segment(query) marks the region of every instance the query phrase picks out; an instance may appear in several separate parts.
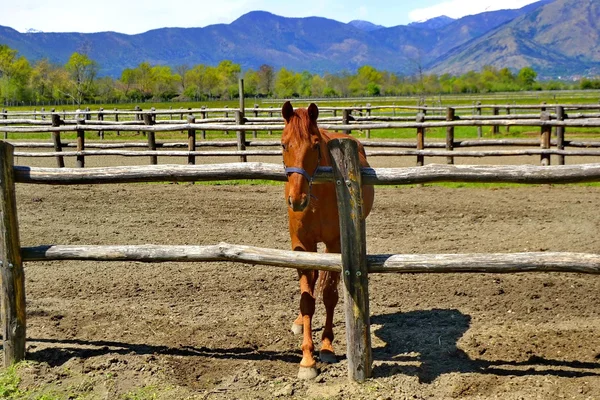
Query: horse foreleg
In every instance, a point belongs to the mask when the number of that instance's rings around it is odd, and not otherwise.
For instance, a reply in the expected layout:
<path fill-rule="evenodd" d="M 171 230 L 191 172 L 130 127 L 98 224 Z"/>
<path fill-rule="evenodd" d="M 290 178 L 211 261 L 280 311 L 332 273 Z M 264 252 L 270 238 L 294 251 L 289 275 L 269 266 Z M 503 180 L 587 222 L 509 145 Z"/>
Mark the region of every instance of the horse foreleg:
<path fill-rule="evenodd" d="M 310 379 L 316 377 L 318 373 L 316 366 L 316 362 L 313 355 L 314 349 L 314 345 L 312 337 L 312 320 L 315 310 L 315 303 L 314 288 L 318 274 L 318 271 L 304 271 L 300 273 L 300 287 L 301 291 L 300 306 L 300 311 L 302 318 L 303 336 L 302 347 L 302 359 L 300 363 L 300 369 L 297 377 L 304 379 Z"/>
<path fill-rule="evenodd" d="M 319 284 L 321 285 L 323 296 L 323 301 L 326 311 L 326 315 L 325 326 L 322 335 L 322 343 L 320 353 L 320 358 L 322 362 L 329 363 L 336 363 L 337 359 L 332 344 L 334 339 L 333 324 L 334 311 L 339 299 L 338 285 L 340 274 L 336 272 L 322 272 Z M 326 252 L 331 253 L 340 253 L 340 246 L 337 242 L 332 245 L 330 243 L 327 247 Z"/>

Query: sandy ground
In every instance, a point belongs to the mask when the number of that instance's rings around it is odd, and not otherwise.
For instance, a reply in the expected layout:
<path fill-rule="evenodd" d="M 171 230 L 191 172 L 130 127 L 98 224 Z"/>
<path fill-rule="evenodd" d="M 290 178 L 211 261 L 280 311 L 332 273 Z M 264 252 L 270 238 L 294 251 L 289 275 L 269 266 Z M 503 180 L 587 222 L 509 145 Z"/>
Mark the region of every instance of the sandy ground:
<path fill-rule="evenodd" d="M 552 273 L 520 274 L 371 275 L 370 280 L 374 377 L 363 385 L 348 383 L 343 310 L 338 306 L 335 317 L 336 348 L 340 363 L 332 365 L 319 364 L 321 375 L 314 381 L 296 380 L 301 341 L 288 330 L 298 311 L 297 273 L 293 270 L 228 263 L 168 263 L 160 264 L 72 262 L 42 262 L 25 264 L 28 314 L 28 359 L 35 361 L 20 367 L 21 389 L 58 394 L 62 398 L 252 399 L 256 398 L 465 399 L 600 399 L 600 280 L 596 276 Z M 282 186 L 251 185 L 147 184 L 55 187 L 19 184 L 17 189 L 22 246 L 53 244 L 215 244 L 221 241 L 282 249 L 290 248 Z M 374 209 L 367 221 L 368 253 L 445 253 L 547 251 L 600 252 L 600 187 L 543 185 L 503 188 L 377 187 Z M 319 303 L 314 325 L 316 338 L 320 337 L 325 312 Z M 373 166 L 396 166 L 390 158 L 373 159 Z"/>

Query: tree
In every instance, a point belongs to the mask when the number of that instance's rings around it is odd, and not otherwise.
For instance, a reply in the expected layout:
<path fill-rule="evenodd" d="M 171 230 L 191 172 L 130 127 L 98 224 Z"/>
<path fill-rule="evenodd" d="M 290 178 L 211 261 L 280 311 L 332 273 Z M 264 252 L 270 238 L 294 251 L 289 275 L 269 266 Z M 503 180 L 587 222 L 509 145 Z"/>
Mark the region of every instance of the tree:
<path fill-rule="evenodd" d="M 5 102 L 9 100 L 15 100 L 25 97 L 27 86 L 31 72 L 31 68 L 29 62 L 23 57 L 17 57 L 18 52 L 5 45 L 0 45 L 0 96 Z"/>
<path fill-rule="evenodd" d="M 531 89 L 533 86 L 537 77 L 537 72 L 536 72 L 530 67 L 524 67 L 519 71 L 518 75 L 518 79 L 521 83 L 526 89 Z"/>
<path fill-rule="evenodd" d="M 258 76 L 258 89 L 259 93 L 268 96 L 272 95 L 274 90 L 275 74 L 273 67 L 266 64 L 262 64 L 257 72 Z"/>
<path fill-rule="evenodd" d="M 229 60 L 224 60 L 219 63 L 217 67 L 217 71 L 220 83 L 220 89 L 221 95 L 227 99 L 233 99 L 238 92 L 238 81 L 240 77 L 241 72 L 241 68 L 240 64 L 236 64 Z"/>
<path fill-rule="evenodd" d="M 65 94 L 69 97 L 79 106 L 82 104 L 83 100 L 90 98 L 92 96 L 94 89 L 94 81 L 96 77 L 98 67 L 96 62 L 92 60 L 86 55 L 75 52 L 71 56 L 65 65 L 65 69 L 67 72 L 70 80 Z"/>
<path fill-rule="evenodd" d="M 276 77 L 275 86 L 275 93 L 277 97 L 282 98 L 289 98 L 295 95 L 297 96 L 299 91 L 298 89 L 301 78 L 300 75 L 286 69 L 287 68 L 282 67 L 278 72 Z"/>

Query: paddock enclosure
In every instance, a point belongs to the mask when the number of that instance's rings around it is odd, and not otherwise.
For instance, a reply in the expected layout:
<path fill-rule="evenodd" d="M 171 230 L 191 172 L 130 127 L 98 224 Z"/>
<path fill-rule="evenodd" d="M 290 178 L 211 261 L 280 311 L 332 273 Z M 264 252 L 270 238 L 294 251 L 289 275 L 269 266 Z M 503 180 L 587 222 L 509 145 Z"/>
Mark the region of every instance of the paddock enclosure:
<path fill-rule="evenodd" d="M 596 276 L 550 272 L 535 274 L 370 274 L 371 339 L 373 343 L 374 377 L 363 385 L 347 384 L 347 359 L 335 366 L 323 366 L 320 378 L 310 383 L 292 379 L 298 359 L 298 340 L 286 332 L 297 310 L 295 271 L 235 263 L 203 264 L 186 263 L 140 264 L 123 261 L 101 263 L 86 261 L 39 262 L 26 263 L 28 314 L 28 357 L 42 362 L 25 371 L 33 386 L 44 376 L 55 376 L 56 385 L 84 383 L 91 395 L 118 395 L 149 384 L 168 398 L 187 397 L 255 398 L 259 397 L 366 398 L 474 397 L 478 398 L 565 397 L 590 398 L 600 392 L 597 302 Z M 152 243 L 210 245 L 223 241 L 279 249 L 289 248 L 281 186 L 211 186 L 181 183 L 177 184 L 84 185 L 60 187 L 16 184 L 22 246 L 34 246 L 44 243 L 83 245 Z M 543 259 L 543 253 L 598 253 L 598 187 L 542 185 L 504 188 L 378 187 L 373 215 L 366 221 L 368 254 L 517 253 L 532 252 Z M 337 355 L 345 354 L 344 317 L 336 315 Z M 595 178 L 583 180 L 597 180 L 597 165 L 588 169 Z M 27 175 L 17 171 L 17 183 Z M 42 303 L 35 303 L 37 289 Z"/>
<path fill-rule="evenodd" d="M 28 310 L 28 357 L 41 363 L 25 369 L 25 381 L 31 388 L 42 384 L 57 387 L 81 387 L 100 398 L 112 397 L 146 385 L 158 387 L 170 398 L 272 398 L 275 393 L 284 398 L 504 398 L 593 398 L 600 392 L 599 279 L 592 275 L 553 273 L 511 274 L 374 274 L 370 276 L 370 301 L 375 378 L 362 385 L 348 384 L 343 306 L 335 311 L 336 350 L 342 359 L 338 365 L 321 366 L 321 378 L 313 383 L 296 381 L 300 339 L 288 331 L 299 307 L 295 270 L 230 263 L 157 263 L 56 261 L 25 263 Z M 122 244 L 212 245 L 226 239 L 233 243 L 288 250 L 287 224 L 281 186 L 210 186 L 186 184 L 151 184 L 58 186 L 16 184 L 23 247 L 47 243 L 111 245 Z M 367 221 L 367 249 L 370 254 L 402 251 L 407 254 L 430 253 L 552 251 L 598 252 L 600 218 L 597 212 L 600 191 L 595 187 L 541 185 L 491 189 L 430 187 L 377 188 L 375 206 Z M 324 308 L 318 303 L 315 325 L 318 337 Z"/>

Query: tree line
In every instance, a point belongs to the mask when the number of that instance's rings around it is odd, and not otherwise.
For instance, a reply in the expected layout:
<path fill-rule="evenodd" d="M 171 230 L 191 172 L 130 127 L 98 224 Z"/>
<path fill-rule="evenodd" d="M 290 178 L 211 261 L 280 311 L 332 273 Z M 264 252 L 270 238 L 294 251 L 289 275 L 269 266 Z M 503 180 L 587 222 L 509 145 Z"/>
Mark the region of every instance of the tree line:
<path fill-rule="evenodd" d="M 550 81 L 538 82 L 536 71 L 528 66 L 517 71 L 486 66 L 480 71 L 471 71 L 461 75 L 420 73 L 410 76 L 380 70 L 368 65 L 362 66 L 354 73 L 347 71 L 318 75 L 307 71 L 297 72 L 284 68 L 277 70 L 266 64 L 257 69 L 242 70 L 241 65 L 225 59 L 215 66 L 201 64 L 192 66 L 182 65 L 172 67 L 141 62 L 137 67 L 123 70 L 120 77 L 98 76 L 99 64 L 84 54 L 74 52 L 64 65 L 53 64 L 46 59 L 37 60 L 33 64 L 6 45 L 0 45 L 0 100 L 5 106 L 24 103 L 53 104 L 66 104 L 135 102 L 154 101 L 199 101 L 215 99 L 230 100 L 238 95 L 238 80 L 243 77 L 245 97 L 273 97 L 280 98 L 303 97 L 346 97 L 420 95 L 458 93 L 478 93 L 528 90 L 595 89 L 600 88 L 600 80 L 584 79 L 576 82 Z"/>

